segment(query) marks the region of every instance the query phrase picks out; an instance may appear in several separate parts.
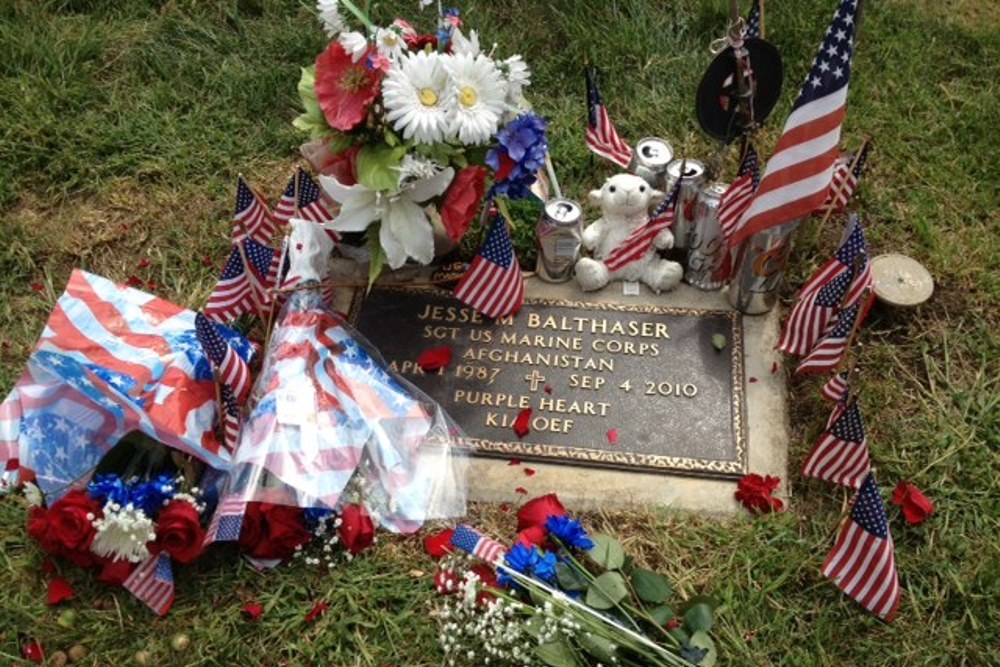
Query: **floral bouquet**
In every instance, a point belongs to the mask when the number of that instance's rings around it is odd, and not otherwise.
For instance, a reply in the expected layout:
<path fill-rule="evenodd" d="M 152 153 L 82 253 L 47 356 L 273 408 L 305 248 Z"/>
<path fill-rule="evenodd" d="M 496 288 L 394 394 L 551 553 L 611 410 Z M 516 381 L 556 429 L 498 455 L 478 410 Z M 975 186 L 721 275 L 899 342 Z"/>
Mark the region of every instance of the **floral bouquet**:
<path fill-rule="evenodd" d="M 425 544 L 430 554 L 444 557 L 435 579 L 436 588 L 446 597 L 439 612 L 440 640 L 451 665 L 521 665 L 546 664 L 555 667 L 603 665 L 665 666 L 714 665 L 718 654 L 708 633 L 713 623 L 713 603 L 703 596 L 687 600 L 680 614 L 670 603 L 672 588 L 664 576 L 639 566 L 625 553 L 620 542 L 607 534 L 589 534 L 580 523 L 570 517 L 554 493 L 531 500 L 518 510 L 518 539 L 508 548 L 465 525 L 428 537 Z"/>
<path fill-rule="evenodd" d="M 477 32 L 464 33 L 458 9 L 439 10 L 434 33 L 421 34 L 407 21 L 398 18 L 388 26 L 378 26 L 349 0 L 319 0 L 320 19 L 332 41 L 311 66 L 304 69 L 298 88 L 305 112 L 294 121 L 297 128 L 309 132 L 312 141 L 302 151 L 319 172 L 325 193 L 340 205 L 339 214 L 327 227 L 338 232 L 366 232 L 370 257 L 370 281 L 376 278 L 385 264 L 397 269 L 410 259 L 424 265 L 462 240 L 486 195 L 525 196 L 548 155 L 544 121 L 524 111 L 522 92 L 531 75 L 519 54 L 503 60 L 481 50 Z M 344 14 L 361 23 L 361 31 L 350 30 Z M 486 185 L 491 170 L 493 184 Z"/>

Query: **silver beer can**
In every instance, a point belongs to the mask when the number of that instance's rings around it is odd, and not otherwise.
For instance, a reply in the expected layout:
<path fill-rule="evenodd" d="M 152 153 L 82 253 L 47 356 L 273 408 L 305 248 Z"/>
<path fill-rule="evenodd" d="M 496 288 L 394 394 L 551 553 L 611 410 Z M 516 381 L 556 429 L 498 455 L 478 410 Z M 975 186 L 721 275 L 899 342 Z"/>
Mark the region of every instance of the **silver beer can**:
<path fill-rule="evenodd" d="M 757 233 L 745 242 L 736 261 L 736 265 L 728 296 L 730 304 L 739 311 L 748 314 L 761 314 L 770 311 L 776 303 L 792 247 L 792 237 L 801 220 L 797 219 Z"/>
<path fill-rule="evenodd" d="M 629 167 L 630 171 L 644 179 L 651 186 L 666 193 L 668 181 L 667 167 L 673 158 L 673 149 L 669 142 L 663 139 L 655 137 L 648 137 L 639 141 L 633 154 Z"/>
<path fill-rule="evenodd" d="M 676 158 L 667 166 L 668 186 L 670 190 L 681 176 L 681 169 L 683 164 L 685 170 L 684 177 L 679 193 L 676 208 L 674 227 L 674 249 L 689 249 L 691 229 L 694 222 L 694 209 L 698 195 L 706 182 L 706 172 L 704 164 L 697 160 Z"/>
<path fill-rule="evenodd" d="M 693 286 L 703 290 L 715 290 L 725 285 L 724 268 L 728 263 L 728 247 L 724 239 L 718 215 L 718 210 L 721 199 L 727 188 L 725 183 L 713 182 L 705 186 L 699 194 L 695 207 L 695 219 L 691 230 L 687 261 L 684 280 Z"/>
<path fill-rule="evenodd" d="M 541 216 L 536 227 L 536 237 L 538 252 L 536 267 L 536 273 L 542 280 L 553 283 L 566 282 L 572 277 L 572 270 L 579 257 L 582 240 L 582 208 L 579 203 L 569 199 L 558 198 L 546 202 Z"/>

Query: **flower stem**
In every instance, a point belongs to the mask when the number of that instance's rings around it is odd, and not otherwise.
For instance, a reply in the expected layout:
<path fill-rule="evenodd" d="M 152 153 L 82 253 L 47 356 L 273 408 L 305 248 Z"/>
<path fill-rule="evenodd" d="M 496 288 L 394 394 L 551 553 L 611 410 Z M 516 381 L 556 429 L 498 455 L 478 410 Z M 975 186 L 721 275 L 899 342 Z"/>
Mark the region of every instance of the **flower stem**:
<path fill-rule="evenodd" d="M 374 33 L 375 27 L 365 11 L 363 11 L 356 6 L 351 0 L 341 0 L 342 4 L 363 24 L 369 33 Z"/>

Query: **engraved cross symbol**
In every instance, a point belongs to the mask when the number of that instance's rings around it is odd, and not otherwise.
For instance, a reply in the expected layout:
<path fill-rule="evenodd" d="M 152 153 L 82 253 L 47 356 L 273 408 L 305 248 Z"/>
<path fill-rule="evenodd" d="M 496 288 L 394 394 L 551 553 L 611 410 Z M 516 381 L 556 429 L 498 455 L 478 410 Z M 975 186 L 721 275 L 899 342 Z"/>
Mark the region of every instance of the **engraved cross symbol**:
<path fill-rule="evenodd" d="M 524 377 L 525 381 L 530 382 L 530 392 L 536 392 L 540 383 L 545 381 L 545 377 L 538 373 L 537 369 L 534 369 L 531 374 Z"/>

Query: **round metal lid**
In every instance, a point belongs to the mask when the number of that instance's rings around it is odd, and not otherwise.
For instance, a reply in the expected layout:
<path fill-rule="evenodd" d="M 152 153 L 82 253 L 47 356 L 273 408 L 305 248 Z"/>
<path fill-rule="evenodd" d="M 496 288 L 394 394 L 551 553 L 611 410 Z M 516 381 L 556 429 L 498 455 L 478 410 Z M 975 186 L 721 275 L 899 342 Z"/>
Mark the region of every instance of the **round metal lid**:
<path fill-rule="evenodd" d="M 708 196 L 719 198 L 726 192 L 729 187 L 726 183 L 715 181 L 704 186 L 702 191 Z"/>
<path fill-rule="evenodd" d="M 871 267 L 875 296 L 881 301 L 892 306 L 912 307 L 925 302 L 932 296 L 934 285 L 932 276 L 924 266 L 910 257 L 899 254 L 883 254 L 872 259 Z"/>
<path fill-rule="evenodd" d="M 582 214 L 582 210 L 579 204 L 572 200 L 564 198 L 558 198 L 549 201 L 545 205 L 545 211 L 548 218 L 561 225 L 567 224 L 572 224 L 578 221 Z"/>
<path fill-rule="evenodd" d="M 705 166 L 698 160 L 687 158 L 688 159 L 675 158 L 667 167 L 668 174 L 675 179 L 679 178 L 682 164 L 685 166 L 685 178 L 697 178 L 702 176 L 705 172 Z"/>
<path fill-rule="evenodd" d="M 663 166 L 667 165 L 673 158 L 673 149 L 669 142 L 663 139 L 655 137 L 648 137 L 639 141 L 636 147 L 636 154 L 641 157 L 643 163 L 649 167 Z"/>

